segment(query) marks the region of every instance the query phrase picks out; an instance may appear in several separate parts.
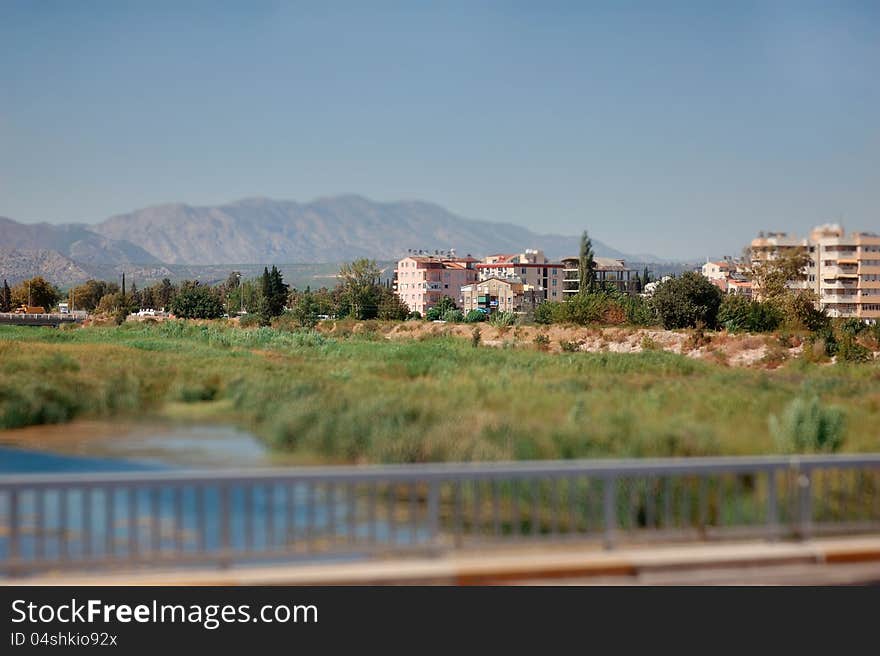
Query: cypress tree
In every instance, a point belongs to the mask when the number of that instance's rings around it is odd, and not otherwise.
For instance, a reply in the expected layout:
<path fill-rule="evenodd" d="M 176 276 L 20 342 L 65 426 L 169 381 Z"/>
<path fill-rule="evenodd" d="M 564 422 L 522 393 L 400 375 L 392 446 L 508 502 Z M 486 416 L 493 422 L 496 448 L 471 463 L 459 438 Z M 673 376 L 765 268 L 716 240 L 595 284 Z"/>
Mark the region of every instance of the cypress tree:
<path fill-rule="evenodd" d="M 6 279 L 4 279 L 2 289 L 0 289 L 0 312 L 10 312 L 12 303 L 11 298 L 11 291 L 9 287 Z"/>
<path fill-rule="evenodd" d="M 595 262 L 591 239 L 590 239 L 586 230 L 581 235 L 579 262 L 579 293 L 583 294 L 595 291 Z"/>

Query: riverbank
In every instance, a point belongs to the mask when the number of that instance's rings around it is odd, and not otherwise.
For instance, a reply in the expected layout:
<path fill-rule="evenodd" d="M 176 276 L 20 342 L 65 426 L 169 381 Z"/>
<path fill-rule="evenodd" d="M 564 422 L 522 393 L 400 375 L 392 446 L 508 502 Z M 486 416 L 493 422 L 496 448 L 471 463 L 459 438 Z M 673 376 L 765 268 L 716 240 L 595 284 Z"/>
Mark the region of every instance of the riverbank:
<path fill-rule="evenodd" d="M 157 414 L 210 423 L 224 423 L 252 431 L 274 450 L 294 454 L 299 462 L 399 462 L 629 456 L 673 456 L 768 453 L 787 447 L 779 441 L 802 407 L 843 417 L 832 426 L 846 451 L 877 450 L 877 438 L 871 427 L 880 425 L 880 370 L 876 363 L 815 365 L 793 356 L 772 370 L 729 367 L 714 361 L 644 347 L 638 353 L 586 352 L 577 348 L 554 353 L 526 338 L 514 341 L 517 328 L 509 328 L 509 343 L 493 348 L 442 332 L 445 324 L 419 324 L 439 327 L 440 334 L 386 337 L 367 325 L 350 331 L 339 325 L 327 334 L 171 322 L 69 330 L 0 328 L 0 357 L 5 375 L 0 383 L 0 426 L 6 428 L 104 418 L 134 419 Z M 775 415 L 777 431 L 770 430 Z"/>
<path fill-rule="evenodd" d="M 269 449 L 265 442 L 248 432 L 228 425 L 182 422 L 173 418 L 173 412 L 171 417 L 153 416 L 137 421 L 75 420 L 66 424 L 35 425 L 22 428 L 0 431 L 0 449 L 22 449 L 30 453 L 91 460 L 100 459 L 109 463 L 120 463 L 124 466 L 169 466 L 187 468 L 243 468 L 302 464 L 295 454 Z"/>

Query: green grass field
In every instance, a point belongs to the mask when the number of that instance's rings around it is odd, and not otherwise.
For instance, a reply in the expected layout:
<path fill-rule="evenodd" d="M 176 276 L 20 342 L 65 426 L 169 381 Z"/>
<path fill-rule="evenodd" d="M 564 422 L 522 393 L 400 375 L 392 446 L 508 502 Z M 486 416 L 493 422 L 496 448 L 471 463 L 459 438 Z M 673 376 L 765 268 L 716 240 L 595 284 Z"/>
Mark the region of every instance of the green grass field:
<path fill-rule="evenodd" d="M 452 338 L 390 341 L 369 334 L 333 340 L 318 334 L 168 322 L 164 324 L 66 330 L 0 327 L 0 428 L 69 421 L 77 417 L 147 416 L 156 414 L 232 423 L 251 429 L 276 448 L 295 451 L 304 461 L 361 462 L 655 456 L 768 453 L 781 449 L 770 430 L 770 417 L 791 415 L 791 408 L 817 398 L 812 409 L 844 417 L 842 425 L 815 429 L 838 432 L 846 451 L 871 451 L 880 448 L 880 365 L 819 365 L 795 361 L 773 371 L 733 369 L 664 352 L 551 354 L 528 348 L 473 348 L 468 340 Z M 811 430 L 816 418 L 794 418 L 788 423 Z"/>

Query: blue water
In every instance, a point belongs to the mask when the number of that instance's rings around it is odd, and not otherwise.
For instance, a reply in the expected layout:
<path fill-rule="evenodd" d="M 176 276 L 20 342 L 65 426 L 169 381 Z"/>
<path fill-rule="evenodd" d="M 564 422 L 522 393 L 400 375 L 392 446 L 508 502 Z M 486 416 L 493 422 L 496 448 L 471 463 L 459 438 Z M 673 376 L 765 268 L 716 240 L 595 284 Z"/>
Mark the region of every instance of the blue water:
<path fill-rule="evenodd" d="M 127 489 L 49 489 L 42 493 L 25 487 L 18 495 L 19 556 L 25 561 L 83 560 L 84 567 L 91 557 L 118 557 L 171 550 L 192 553 L 200 550 L 209 553 L 222 547 L 224 524 L 230 549 L 251 554 L 289 549 L 295 543 L 320 538 L 351 544 L 340 552 L 292 556 L 314 561 L 363 558 L 358 547 L 368 540 L 389 544 L 410 544 L 424 541 L 428 536 L 425 525 L 393 528 L 386 519 L 368 523 L 359 511 L 325 488 L 309 490 L 303 483 L 232 487 L 224 504 L 219 487 L 210 485 L 198 490 L 192 486 Z M 2 446 L 0 450 L 0 477 L 7 474 L 132 472 L 166 470 L 170 466 L 115 458 L 85 457 L 34 451 Z M 11 557 L 9 499 L 0 494 L 0 562 Z"/>
<path fill-rule="evenodd" d="M 118 458 L 99 458 L 64 455 L 0 446 L 0 474 L 53 473 L 121 472 L 130 471 L 142 471 L 163 469 L 161 465 L 136 462 Z"/>

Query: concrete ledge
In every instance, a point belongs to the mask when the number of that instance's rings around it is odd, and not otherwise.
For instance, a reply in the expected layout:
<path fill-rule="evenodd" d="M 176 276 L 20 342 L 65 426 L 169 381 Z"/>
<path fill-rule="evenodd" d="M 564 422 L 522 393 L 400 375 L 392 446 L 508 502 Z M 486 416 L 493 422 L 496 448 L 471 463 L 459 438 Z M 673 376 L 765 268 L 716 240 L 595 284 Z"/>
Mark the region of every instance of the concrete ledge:
<path fill-rule="evenodd" d="M 329 564 L 258 566 L 227 569 L 195 569 L 122 571 L 94 574 L 57 574 L 4 580 L 3 585 L 122 585 L 129 586 L 180 585 L 185 586 L 290 585 L 483 585 L 572 580 L 582 583 L 628 583 L 683 580 L 697 572 L 725 572 L 726 579 L 735 580 L 737 571 L 748 572 L 751 579 L 760 581 L 761 570 L 772 568 L 798 568 L 802 572 L 818 566 L 861 564 L 861 576 L 880 579 L 880 535 L 871 537 L 820 539 L 798 543 L 749 542 L 643 547 L 604 552 L 574 545 L 546 546 L 530 545 L 506 550 L 456 553 L 436 558 L 381 560 Z"/>

